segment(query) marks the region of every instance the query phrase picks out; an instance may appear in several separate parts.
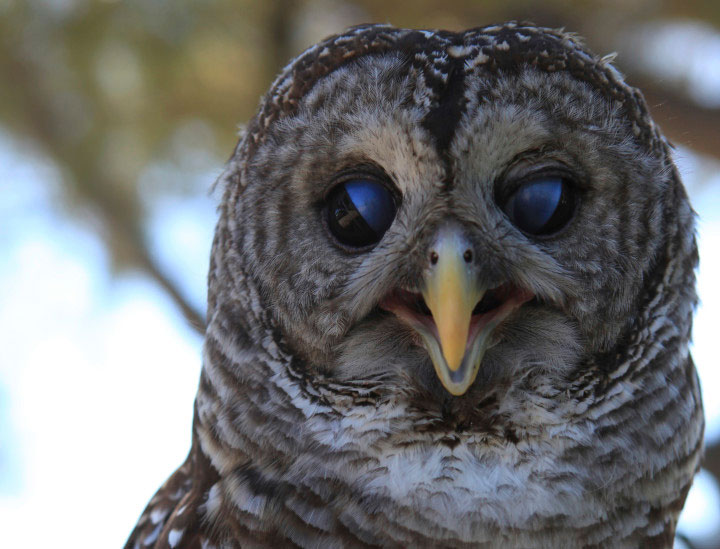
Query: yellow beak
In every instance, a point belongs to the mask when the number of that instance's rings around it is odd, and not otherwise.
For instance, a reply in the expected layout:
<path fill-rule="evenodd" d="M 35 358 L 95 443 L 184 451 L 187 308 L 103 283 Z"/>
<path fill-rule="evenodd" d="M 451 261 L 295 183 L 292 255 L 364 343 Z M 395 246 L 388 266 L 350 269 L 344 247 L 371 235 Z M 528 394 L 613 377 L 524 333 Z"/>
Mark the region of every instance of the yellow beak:
<path fill-rule="evenodd" d="M 433 250 L 436 261 L 427 274 L 422 294 L 437 326 L 440 345 L 448 368 L 454 372 L 458 370 L 465 355 L 472 312 L 475 306 L 484 294 L 484 289 L 478 287 L 469 265 L 463 256 L 467 247 L 456 233 L 445 233 L 440 236 Z"/>
<path fill-rule="evenodd" d="M 472 260 L 472 249 L 461 230 L 451 227 L 446 227 L 440 230 L 431 250 L 429 263 L 425 268 L 421 293 L 432 315 L 432 322 L 425 316 L 414 312 L 401 302 L 389 300 L 384 307 L 393 312 L 419 334 L 428 353 L 440 382 L 450 394 L 457 396 L 465 394 L 475 381 L 486 350 L 493 344 L 492 336 L 495 328 L 524 303 L 533 297 L 532 292 L 514 288 L 501 304 L 473 319 L 472 311 L 488 289 L 479 283 L 475 265 Z"/>

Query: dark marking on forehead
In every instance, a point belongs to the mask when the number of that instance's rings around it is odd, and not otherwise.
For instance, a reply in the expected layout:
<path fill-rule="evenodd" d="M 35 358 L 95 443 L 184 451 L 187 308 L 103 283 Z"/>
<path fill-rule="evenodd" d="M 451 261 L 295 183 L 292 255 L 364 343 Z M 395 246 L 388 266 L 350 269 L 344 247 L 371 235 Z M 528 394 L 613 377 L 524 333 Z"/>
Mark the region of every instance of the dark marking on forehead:
<path fill-rule="evenodd" d="M 462 115 L 466 107 L 467 101 L 464 97 L 465 85 L 465 73 L 462 60 L 452 59 L 446 84 L 438 94 L 437 105 L 422 119 L 422 125 L 434 138 L 439 155 L 444 156 L 454 135 Z"/>

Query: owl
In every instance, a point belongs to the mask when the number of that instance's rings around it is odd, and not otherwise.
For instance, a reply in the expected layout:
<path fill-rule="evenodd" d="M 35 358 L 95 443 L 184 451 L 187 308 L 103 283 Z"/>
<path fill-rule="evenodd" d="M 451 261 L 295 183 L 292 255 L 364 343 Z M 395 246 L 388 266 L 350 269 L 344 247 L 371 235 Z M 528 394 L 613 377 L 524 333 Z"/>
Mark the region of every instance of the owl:
<path fill-rule="evenodd" d="M 223 190 L 209 271 L 208 320 L 189 457 L 152 499 L 126 544 L 126 548 L 345 547 L 671 547 L 678 517 L 701 457 L 704 422 L 697 377 L 688 347 L 696 298 L 694 216 L 666 141 L 651 118 L 641 93 L 627 84 L 608 58 L 594 56 L 572 33 L 512 22 L 460 32 L 400 29 L 385 25 L 357 26 L 307 49 L 280 73 L 239 142 L 219 181 Z"/>

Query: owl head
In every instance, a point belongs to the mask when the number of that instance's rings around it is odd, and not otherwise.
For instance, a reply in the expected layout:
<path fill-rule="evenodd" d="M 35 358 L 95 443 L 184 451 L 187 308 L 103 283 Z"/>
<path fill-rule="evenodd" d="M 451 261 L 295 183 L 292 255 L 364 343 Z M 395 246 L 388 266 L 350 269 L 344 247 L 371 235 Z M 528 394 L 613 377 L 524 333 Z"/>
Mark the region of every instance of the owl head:
<path fill-rule="evenodd" d="M 385 26 L 361 26 L 312 47 L 286 67 L 272 87 L 239 144 L 224 175 L 223 238 L 216 243 L 216 257 L 230 250 L 257 293 L 258 307 L 280 343 L 309 376 L 346 384 L 376 384 L 383 392 L 456 408 L 517 388 L 548 387 L 561 392 L 590 370 L 611 370 L 659 292 L 673 299 L 673 316 L 683 339 L 688 337 L 693 304 L 695 252 L 692 212 L 667 148 L 638 91 L 626 85 L 608 58 L 596 58 L 570 34 L 513 23 L 458 33 L 400 30 Z M 218 299 L 211 287 L 211 315 Z"/>

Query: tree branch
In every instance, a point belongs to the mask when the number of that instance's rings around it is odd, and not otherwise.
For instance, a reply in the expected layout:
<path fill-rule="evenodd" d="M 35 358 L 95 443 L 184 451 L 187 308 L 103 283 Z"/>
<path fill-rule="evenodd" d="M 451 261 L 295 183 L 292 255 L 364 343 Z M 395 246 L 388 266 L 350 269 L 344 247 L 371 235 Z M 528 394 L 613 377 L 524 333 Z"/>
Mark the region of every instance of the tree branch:
<path fill-rule="evenodd" d="M 720 481 L 720 444 L 715 443 L 706 447 L 705 453 L 702 465 L 707 471 L 711 473 L 716 480 Z"/>
<path fill-rule="evenodd" d="M 126 186 L 116 184 L 103 168 L 94 140 L 90 139 L 74 147 L 66 138 L 65 113 L 59 112 L 57 106 L 62 104 L 44 95 L 37 83 L 42 80 L 41 75 L 35 73 L 29 64 L 11 54 L 0 60 L 0 74 L 4 74 L 19 91 L 24 116 L 23 128 L 44 151 L 62 167 L 67 169 L 80 195 L 90 208 L 97 212 L 110 241 L 120 243 L 118 247 L 108 246 L 110 253 L 116 255 L 119 249 L 126 253 L 128 259 L 159 284 L 178 307 L 186 320 L 198 333 L 205 334 L 205 315 L 193 307 L 181 291 L 165 274 L 149 250 L 136 215 L 139 208 L 136 202 L 136 196 L 122 191 Z"/>

